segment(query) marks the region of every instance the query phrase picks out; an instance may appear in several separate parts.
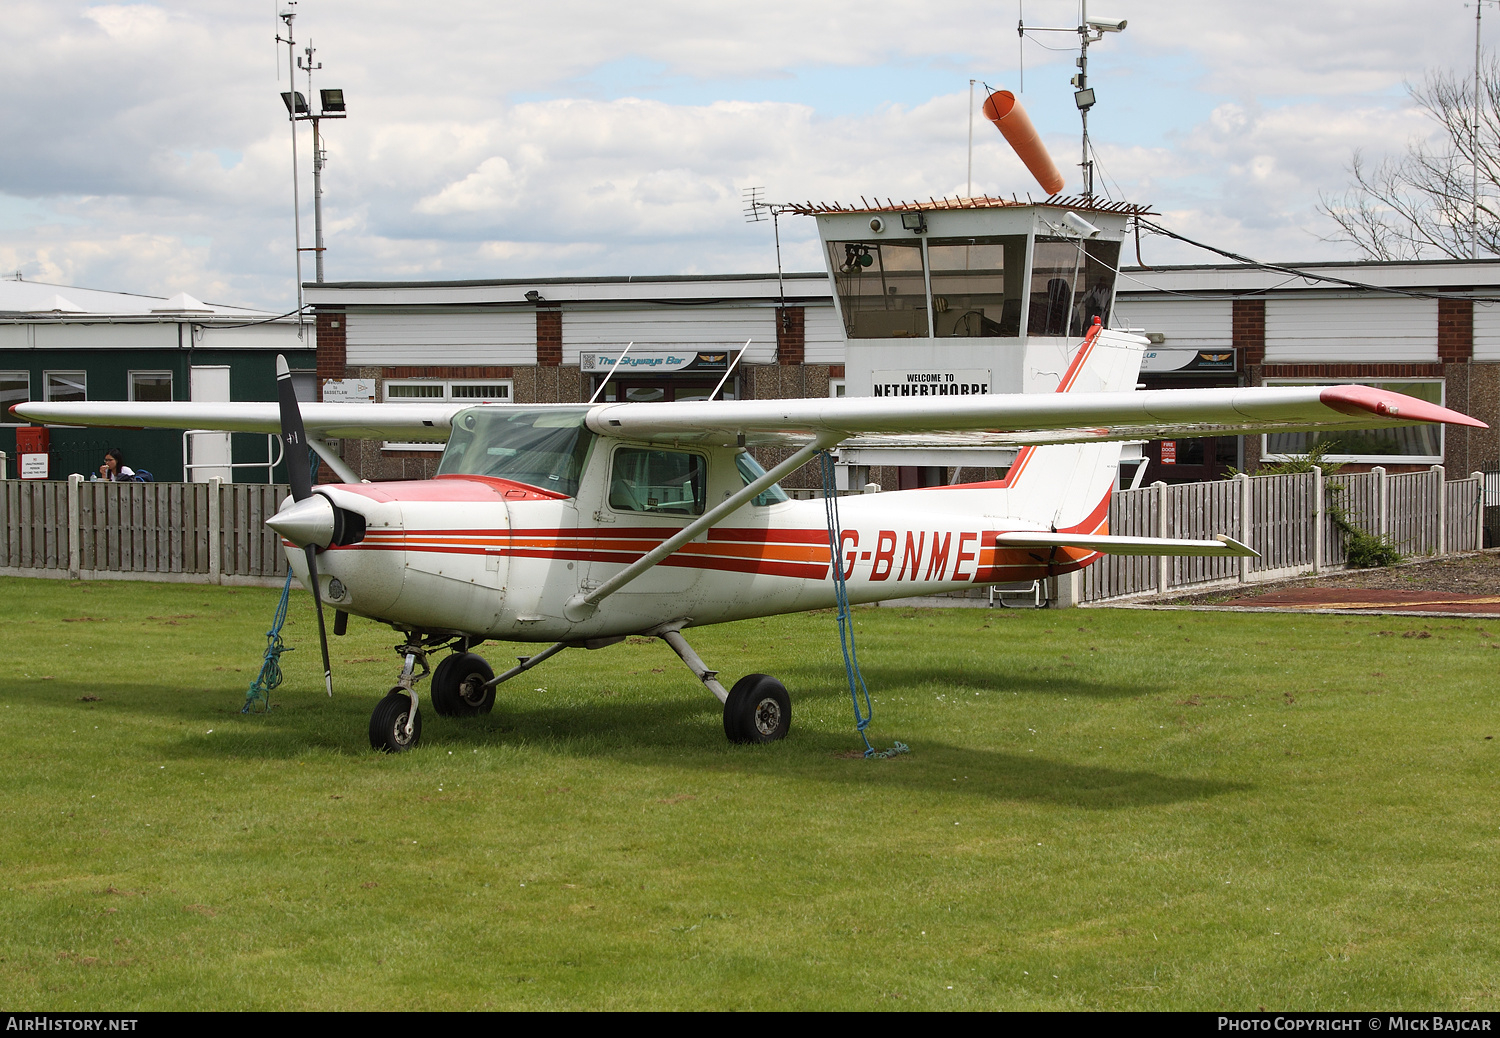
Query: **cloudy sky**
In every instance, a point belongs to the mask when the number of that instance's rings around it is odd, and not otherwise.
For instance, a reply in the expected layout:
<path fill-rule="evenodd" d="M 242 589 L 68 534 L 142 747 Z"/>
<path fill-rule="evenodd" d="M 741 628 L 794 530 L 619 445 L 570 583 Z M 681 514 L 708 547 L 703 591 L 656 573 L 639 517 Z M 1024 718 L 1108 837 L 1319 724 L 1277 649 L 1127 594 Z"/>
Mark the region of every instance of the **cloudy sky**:
<path fill-rule="evenodd" d="M 1051 33 L 1020 45 L 1014 0 L 769 0 L 736 4 L 683 0 L 504 2 L 473 0 L 300 0 L 294 26 L 299 51 L 310 38 L 324 67 L 312 85 L 345 89 L 351 116 L 328 126 L 325 207 L 328 280 L 417 279 L 736 272 L 774 269 L 770 227 L 742 222 L 741 189 L 762 185 L 772 201 L 951 195 L 966 190 L 970 78 L 1019 91 L 1023 101 L 1076 190 L 1079 128 L 1069 83 L 1077 37 Z M 294 300 L 290 133 L 278 92 L 287 88 L 287 50 L 273 41 L 286 0 L 207 0 L 130 4 L 9 0 L 0 69 L 5 147 L 0 150 L 0 270 L 35 280 L 290 310 Z M 1409 103 L 1404 84 L 1431 70 L 1472 68 L 1474 11 L 1460 0 L 1343 3 L 1093 0 L 1090 15 L 1129 18 L 1128 30 L 1091 47 L 1092 131 L 1110 195 L 1153 204 L 1179 232 L 1270 260 L 1354 258 L 1348 247 L 1319 241 L 1332 227 L 1315 212 L 1320 193 L 1342 190 L 1352 149 L 1394 154 L 1431 126 Z M 981 116 L 974 127 L 973 191 L 1042 194 Z M 821 269 L 812 220 L 783 220 L 787 269 Z M 1027 24 L 1076 25 L 1077 3 L 1026 0 Z M 1145 242 L 1146 262 L 1200 262 L 1204 254 L 1154 238 Z M 308 139 L 301 139 L 305 245 L 312 244 Z M 1490 11 L 1484 37 L 1500 32 L 1500 12 Z"/>

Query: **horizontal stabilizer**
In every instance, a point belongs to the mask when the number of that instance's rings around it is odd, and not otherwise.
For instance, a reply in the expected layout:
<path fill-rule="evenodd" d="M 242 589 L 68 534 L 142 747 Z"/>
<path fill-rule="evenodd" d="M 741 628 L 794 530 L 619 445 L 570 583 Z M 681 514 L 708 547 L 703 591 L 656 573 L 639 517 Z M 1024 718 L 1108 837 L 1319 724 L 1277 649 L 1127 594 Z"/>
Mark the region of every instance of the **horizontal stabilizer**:
<path fill-rule="evenodd" d="M 1259 557 L 1259 553 L 1239 541 L 1221 534 L 1210 540 L 1199 540 L 1100 535 L 1083 535 L 1038 532 L 1034 533 L 1001 533 L 996 538 L 997 546 L 1007 548 L 1046 548 L 1057 547 L 1080 548 L 1109 554 L 1151 556 Z"/>

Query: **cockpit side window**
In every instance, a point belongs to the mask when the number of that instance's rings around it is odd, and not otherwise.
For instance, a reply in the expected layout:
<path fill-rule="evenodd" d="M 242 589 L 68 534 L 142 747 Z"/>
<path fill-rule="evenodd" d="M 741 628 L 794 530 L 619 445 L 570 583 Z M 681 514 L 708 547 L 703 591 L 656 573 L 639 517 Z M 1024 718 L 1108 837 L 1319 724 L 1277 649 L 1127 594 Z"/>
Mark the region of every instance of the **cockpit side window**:
<path fill-rule="evenodd" d="M 588 407 L 560 408 L 530 408 L 504 405 L 472 408 L 455 415 L 452 432 L 438 469 L 438 475 L 476 475 L 503 479 L 574 497 L 594 435 L 583 425 Z"/>
<path fill-rule="evenodd" d="M 622 447 L 615 452 L 610 481 L 609 504 L 611 508 L 624 511 L 691 516 L 702 515 L 706 505 L 706 458 L 691 452 Z"/>
<path fill-rule="evenodd" d="M 736 466 L 746 486 L 765 474 L 763 467 L 749 453 L 742 453 L 736 456 Z M 779 484 L 773 484 L 764 491 L 751 500 L 753 505 L 762 507 L 783 502 L 789 500 L 788 495 L 780 488 Z"/>

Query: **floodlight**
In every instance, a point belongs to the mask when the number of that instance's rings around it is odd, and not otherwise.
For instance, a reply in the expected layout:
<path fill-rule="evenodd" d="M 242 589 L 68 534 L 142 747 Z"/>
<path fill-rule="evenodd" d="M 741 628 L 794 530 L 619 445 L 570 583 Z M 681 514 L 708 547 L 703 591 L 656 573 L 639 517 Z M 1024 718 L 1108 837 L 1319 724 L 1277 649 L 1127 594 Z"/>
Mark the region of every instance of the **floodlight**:
<path fill-rule="evenodd" d="M 1081 110 L 1087 110 L 1096 103 L 1095 92 L 1092 88 L 1086 88 L 1075 91 L 1075 102 L 1077 107 Z"/>
<path fill-rule="evenodd" d="M 1086 24 L 1091 28 L 1099 32 L 1122 32 L 1127 26 L 1127 19 L 1088 18 Z"/>
<path fill-rule="evenodd" d="M 343 89 L 320 89 L 322 112 L 327 113 L 342 113 L 346 112 Z"/>
<path fill-rule="evenodd" d="M 543 301 L 539 291 L 533 289 L 526 292 L 525 297 L 527 301 L 533 304 L 536 304 Z"/>
<path fill-rule="evenodd" d="M 290 115 L 304 115 L 310 113 L 306 98 L 299 90 L 297 92 L 281 92 L 281 97 Z"/>
<path fill-rule="evenodd" d="M 902 224 L 903 228 L 919 234 L 927 231 L 927 225 L 925 214 L 920 212 L 902 213 Z"/>
<path fill-rule="evenodd" d="M 1076 233 L 1081 237 L 1090 238 L 1098 237 L 1102 232 L 1098 227 L 1071 211 L 1066 211 L 1061 220 L 1065 226 Z"/>

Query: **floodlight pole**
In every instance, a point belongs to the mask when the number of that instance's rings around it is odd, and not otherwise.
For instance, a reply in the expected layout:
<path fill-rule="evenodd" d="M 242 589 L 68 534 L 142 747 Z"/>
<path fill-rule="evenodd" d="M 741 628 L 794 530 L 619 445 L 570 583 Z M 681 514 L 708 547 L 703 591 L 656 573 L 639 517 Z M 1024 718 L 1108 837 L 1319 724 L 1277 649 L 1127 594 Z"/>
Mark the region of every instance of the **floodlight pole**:
<path fill-rule="evenodd" d="M 289 78 L 288 82 L 293 102 L 287 106 L 292 135 L 292 176 L 294 200 L 294 232 L 296 288 L 299 328 L 303 322 L 303 296 L 301 266 L 300 225 L 300 200 L 298 180 L 295 73 L 296 65 L 294 46 L 293 21 L 296 15 L 294 8 L 297 0 L 288 0 L 288 7 L 278 15 L 286 26 L 287 38 L 276 37 L 278 43 L 284 43 L 288 46 Z"/>

